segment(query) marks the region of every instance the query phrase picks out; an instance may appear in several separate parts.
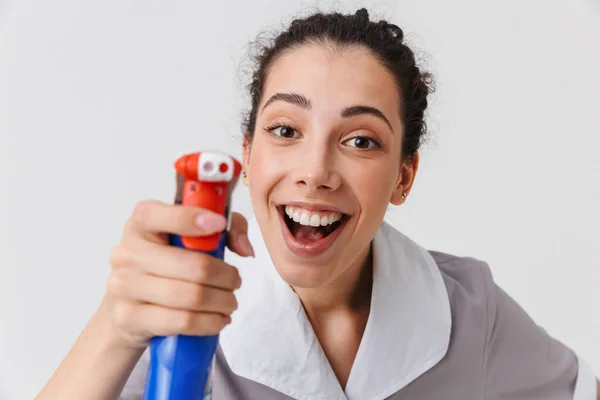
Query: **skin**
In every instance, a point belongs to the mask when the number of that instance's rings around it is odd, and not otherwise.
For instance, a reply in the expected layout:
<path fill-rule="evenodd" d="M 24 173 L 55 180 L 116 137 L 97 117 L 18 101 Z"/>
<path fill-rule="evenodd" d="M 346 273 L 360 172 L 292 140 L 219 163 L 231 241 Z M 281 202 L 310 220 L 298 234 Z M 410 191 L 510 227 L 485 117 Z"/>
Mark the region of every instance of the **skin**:
<path fill-rule="evenodd" d="M 244 183 L 249 187 L 254 211 L 268 250 L 280 275 L 297 293 L 342 387 L 346 384 L 369 314 L 371 286 L 371 242 L 381 223 L 389 203 L 397 205 L 403 203 L 402 194 L 409 192 L 418 168 L 418 153 L 410 162 L 401 159 L 403 127 L 400 117 L 400 100 L 395 79 L 367 49 L 361 47 L 340 51 L 327 46 L 310 44 L 286 53 L 274 63 L 267 78 L 252 140 L 244 143 L 243 165 L 247 173 Z M 277 206 L 296 201 L 337 206 L 351 217 L 334 244 L 323 253 L 313 257 L 301 257 L 289 250 L 283 238 Z M 355 106 L 367 106 L 379 110 L 385 119 L 370 113 L 362 113 L 348 117 L 341 116 L 342 110 Z M 306 100 L 302 105 L 289 99 L 269 100 L 278 93 L 302 95 Z M 282 124 L 291 127 L 270 129 L 274 124 Z"/>
<path fill-rule="evenodd" d="M 176 206 L 153 201 L 144 201 L 138 204 L 125 226 L 122 239 L 111 254 L 111 273 L 108 279 L 106 293 L 99 307 L 65 358 L 36 398 L 40 400 L 63 399 L 116 400 L 144 350 L 148 339 L 154 336 L 183 334 L 194 335 L 209 335 L 218 333 L 224 328 L 237 304 L 234 293 L 241 283 L 237 269 L 211 257 L 169 246 L 164 232 L 193 236 L 204 236 L 223 230 L 227 222 L 223 217 L 198 208 Z M 242 256 L 252 256 L 253 250 L 248 240 L 246 219 L 234 212 L 228 238 L 228 248 Z M 198 217 L 208 217 L 199 221 Z"/>

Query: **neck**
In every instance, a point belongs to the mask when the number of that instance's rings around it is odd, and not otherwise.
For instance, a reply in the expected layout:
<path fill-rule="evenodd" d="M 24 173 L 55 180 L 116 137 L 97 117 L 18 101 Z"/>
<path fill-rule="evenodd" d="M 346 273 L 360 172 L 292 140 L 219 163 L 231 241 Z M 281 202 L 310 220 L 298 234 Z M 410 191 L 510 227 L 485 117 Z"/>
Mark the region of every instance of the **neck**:
<path fill-rule="evenodd" d="M 293 288 L 299 297 L 310 320 L 316 319 L 320 319 L 323 315 L 327 316 L 333 314 L 362 314 L 370 308 L 372 288 L 372 257 L 371 244 L 365 248 L 365 249 L 344 272 L 327 285 L 317 288 Z"/>

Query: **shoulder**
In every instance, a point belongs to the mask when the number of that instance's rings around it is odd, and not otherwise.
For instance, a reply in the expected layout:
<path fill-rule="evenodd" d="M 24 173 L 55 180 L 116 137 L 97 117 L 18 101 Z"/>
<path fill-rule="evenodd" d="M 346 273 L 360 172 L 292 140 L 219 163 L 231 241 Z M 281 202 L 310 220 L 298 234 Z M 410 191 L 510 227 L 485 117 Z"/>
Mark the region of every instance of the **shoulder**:
<path fill-rule="evenodd" d="M 494 307 L 494 282 L 491 270 L 487 262 L 473 257 L 465 256 L 460 256 L 433 250 L 428 250 L 429 253 L 436 263 L 444 281 L 453 308 L 466 305 L 477 306 L 481 313 L 491 314 Z"/>
<path fill-rule="evenodd" d="M 507 293 L 495 283 L 490 267 L 487 262 L 471 257 L 463 257 L 431 250 L 429 252 L 435 261 L 444 280 L 450 301 L 454 326 L 452 342 L 458 346 L 466 341 L 479 344 L 478 348 L 483 351 L 481 360 L 486 398 L 496 399 L 508 394 L 516 398 L 527 392 L 543 394 L 546 399 L 592 399 L 592 387 L 595 383 L 586 364 L 568 347 L 536 323 L 534 319 Z"/>
<path fill-rule="evenodd" d="M 447 284 L 452 283 L 471 290 L 480 290 L 484 289 L 494 282 L 493 280 L 490 268 L 487 262 L 473 257 L 465 256 L 460 256 L 439 251 L 429 250 L 428 251 L 435 261 Z"/>
<path fill-rule="evenodd" d="M 471 374 L 479 374 L 482 369 L 482 362 L 488 341 L 490 328 L 493 324 L 493 311 L 495 307 L 495 299 L 492 288 L 494 283 L 491 271 L 487 262 L 472 257 L 455 255 L 438 251 L 427 250 L 437 265 L 440 274 L 444 282 L 451 312 L 452 328 L 448 353 L 445 361 L 451 365 L 458 361 L 462 369 L 473 368 Z"/>

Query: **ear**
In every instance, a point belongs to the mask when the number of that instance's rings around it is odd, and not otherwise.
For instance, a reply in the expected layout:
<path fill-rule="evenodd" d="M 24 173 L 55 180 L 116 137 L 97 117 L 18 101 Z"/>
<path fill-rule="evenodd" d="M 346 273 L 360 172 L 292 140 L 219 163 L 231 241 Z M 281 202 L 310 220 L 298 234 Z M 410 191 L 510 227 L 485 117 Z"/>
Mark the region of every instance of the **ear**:
<path fill-rule="evenodd" d="M 242 157 L 242 168 L 246 173 L 246 177 L 243 177 L 242 179 L 245 186 L 249 186 L 249 180 L 248 176 L 250 160 L 251 141 L 248 132 L 245 132 L 243 140 Z"/>
<path fill-rule="evenodd" d="M 411 189 L 415 179 L 419 164 L 419 154 L 417 151 L 410 161 L 404 161 L 401 163 L 401 167 L 397 183 L 391 196 L 390 201 L 393 205 L 400 205 L 406 201 L 406 197 L 402 199 L 402 194 L 408 195 Z"/>

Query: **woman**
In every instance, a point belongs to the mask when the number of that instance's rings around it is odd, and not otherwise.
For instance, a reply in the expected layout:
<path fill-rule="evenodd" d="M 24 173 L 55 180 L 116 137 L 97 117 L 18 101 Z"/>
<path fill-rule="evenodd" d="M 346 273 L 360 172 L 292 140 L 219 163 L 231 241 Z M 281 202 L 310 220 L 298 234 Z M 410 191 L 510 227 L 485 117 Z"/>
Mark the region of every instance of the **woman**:
<path fill-rule="evenodd" d="M 371 22 L 364 8 L 354 15 L 318 14 L 294 22 L 260 53 L 251 87 L 252 105 L 246 122 L 243 148 L 244 184 L 249 188 L 255 217 L 248 225 L 243 217 L 235 213 L 229 236 L 229 263 L 166 245 L 164 234 L 205 235 L 225 229 L 224 219 L 207 211 L 152 202 L 141 202 L 126 225 L 123 238 L 111 256 L 112 270 L 103 302 L 75 345 L 42 392 L 38 399 L 141 399 L 147 367 L 147 342 L 152 336 L 182 334 L 201 335 L 222 333 L 214 380 L 214 399 L 501 399 L 596 399 L 596 379 L 572 351 L 546 334 L 493 281 L 488 266 L 481 261 L 425 250 L 382 220 L 389 204 L 401 205 L 409 195 L 419 164 L 419 145 L 425 132 L 424 116 L 431 78 L 416 66 L 413 53 L 404 43 L 401 29 L 384 21 Z"/>

